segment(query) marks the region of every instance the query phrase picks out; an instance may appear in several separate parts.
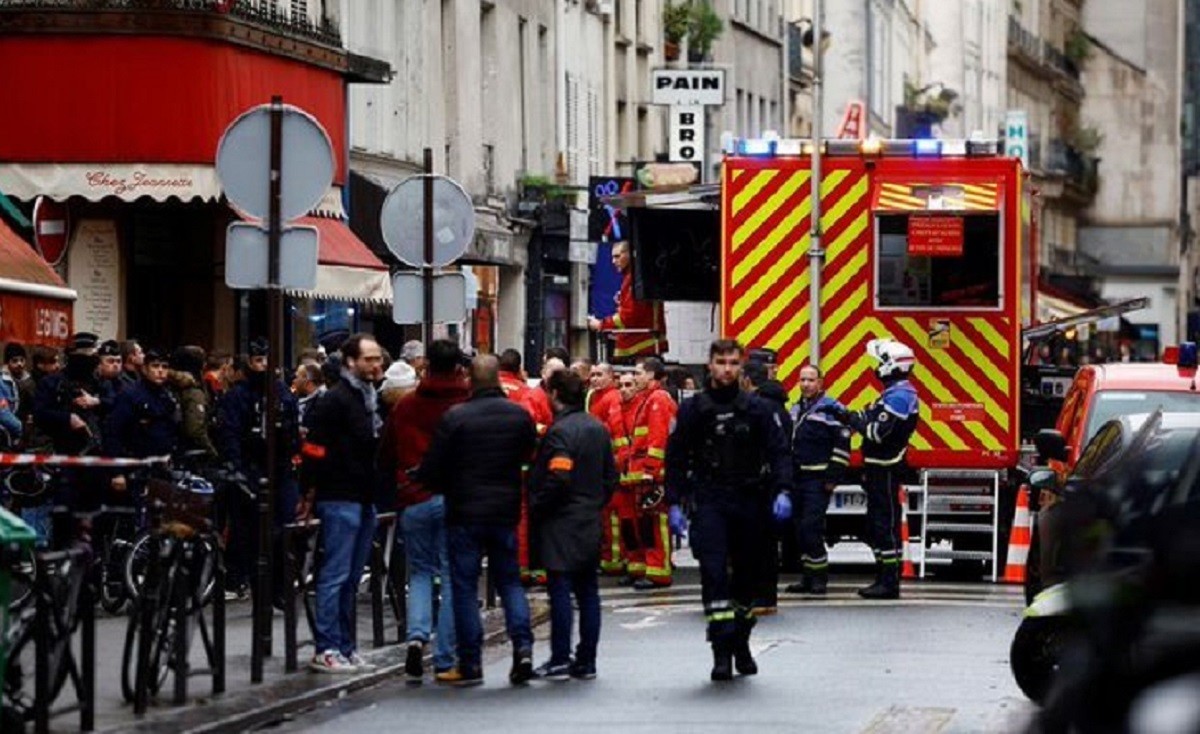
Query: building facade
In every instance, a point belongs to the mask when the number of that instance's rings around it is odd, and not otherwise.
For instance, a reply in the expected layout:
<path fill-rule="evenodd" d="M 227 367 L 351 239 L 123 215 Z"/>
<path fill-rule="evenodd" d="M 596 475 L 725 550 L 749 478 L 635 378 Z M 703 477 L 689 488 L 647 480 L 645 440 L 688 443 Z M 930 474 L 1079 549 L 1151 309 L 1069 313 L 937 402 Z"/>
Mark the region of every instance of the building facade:
<path fill-rule="evenodd" d="M 1082 117 L 1096 126 L 1100 139 L 1096 154 L 1103 162 L 1095 199 L 1080 221 L 1077 248 L 1098 280 L 1102 296 L 1109 301 L 1149 296 L 1150 307 L 1126 316 L 1136 331 L 1135 345 L 1146 358 L 1156 356 L 1163 346 L 1178 342 L 1194 290 L 1194 277 L 1185 255 L 1181 223 L 1183 152 L 1179 121 L 1182 117 L 1184 40 L 1182 0 L 1151 0 L 1136 7 L 1108 0 L 1089 0 L 1083 16 L 1091 47 L 1083 68 L 1083 81 L 1089 92 L 1082 105 Z"/>
<path fill-rule="evenodd" d="M 187 342 L 234 351 L 267 329 L 263 292 L 232 291 L 224 281 L 226 225 L 244 217 L 225 202 L 213 162 L 222 132 L 242 113 L 277 96 L 311 114 L 328 134 L 334 159 L 333 185 L 304 221 L 322 234 L 316 290 L 288 295 L 291 309 L 314 310 L 313 303 L 337 302 L 346 327 L 359 326 L 364 311 L 391 299 L 385 266 L 344 225 L 343 195 L 346 179 L 346 86 L 383 81 L 388 65 L 343 48 L 336 12 L 319 2 L 211 4 L 166 0 L 147 8 L 123 2 L 62 3 L 6 2 L 0 9 L 0 56 L 15 73 L 4 86 L 14 99 L 39 99 L 38 104 L 11 105 L 0 121 L 0 192 L 28 216 L 37 200 L 61 205 L 60 229 L 68 243 L 58 270 L 78 296 L 74 306 L 74 328 L 109 338 L 134 338 L 166 347 Z M 294 346 L 308 346 L 309 334 L 290 323 L 285 339 Z"/>

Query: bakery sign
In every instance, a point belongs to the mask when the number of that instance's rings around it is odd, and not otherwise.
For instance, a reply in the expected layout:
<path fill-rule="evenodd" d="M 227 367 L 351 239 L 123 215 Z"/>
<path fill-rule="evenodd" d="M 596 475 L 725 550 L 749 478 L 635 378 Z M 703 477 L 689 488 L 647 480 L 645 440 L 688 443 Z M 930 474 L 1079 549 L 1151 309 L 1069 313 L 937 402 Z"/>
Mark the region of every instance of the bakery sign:
<path fill-rule="evenodd" d="M 909 216 L 908 227 L 908 255 L 913 256 L 942 257 L 961 257 L 963 253 L 964 239 L 964 220 L 962 216 L 942 215 L 915 215 Z"/>

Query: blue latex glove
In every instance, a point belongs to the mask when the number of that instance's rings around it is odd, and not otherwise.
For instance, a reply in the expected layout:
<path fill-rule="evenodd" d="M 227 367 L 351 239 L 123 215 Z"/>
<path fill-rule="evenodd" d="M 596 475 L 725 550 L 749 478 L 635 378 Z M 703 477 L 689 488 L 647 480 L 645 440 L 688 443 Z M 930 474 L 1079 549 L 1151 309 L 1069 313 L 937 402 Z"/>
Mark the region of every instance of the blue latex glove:
<path fill-rule="evenodd" d="M 678 536 L 684 535 L 687 529 L 688 525 L 686 517 L 682 509 L 679 505 L 671 505 L 668 511 L 668 522 L 669 528 L 672 534 Z"/>
<path fill-rule="evenodd" d="M 788 494 L 780 492 L 775 499 L 773 507 L 773 513 L 774 519 L 778 522 L 783 522 L 789 520 L 792 516 L 793 509 L 791 500 Z"/>

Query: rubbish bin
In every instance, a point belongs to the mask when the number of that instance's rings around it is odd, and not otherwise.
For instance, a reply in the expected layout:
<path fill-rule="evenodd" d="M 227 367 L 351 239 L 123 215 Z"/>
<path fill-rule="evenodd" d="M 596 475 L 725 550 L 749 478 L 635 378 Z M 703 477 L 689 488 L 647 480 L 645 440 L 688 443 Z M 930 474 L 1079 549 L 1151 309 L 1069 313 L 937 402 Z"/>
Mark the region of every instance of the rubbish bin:
<path fill-rule="evenodd" d="M 35 531 L 18 517 L 0 507 L 0 685 L 7 668 L 7 653 L 5 642 L 7 638 L 8 612 L 11 588 L 11 570 L 14 564 L 24 557 L 28 550 L 34 546 L 37 537 Z M 3 702 L 0 698 L 0 720 L 3 720 Z"/>

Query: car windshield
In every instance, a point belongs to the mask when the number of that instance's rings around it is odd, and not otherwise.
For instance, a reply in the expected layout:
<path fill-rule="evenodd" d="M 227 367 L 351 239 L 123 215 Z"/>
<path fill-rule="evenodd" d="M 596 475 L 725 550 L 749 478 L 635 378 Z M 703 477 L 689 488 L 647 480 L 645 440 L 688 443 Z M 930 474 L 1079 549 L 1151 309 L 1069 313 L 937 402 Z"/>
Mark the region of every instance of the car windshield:
<path fill-rule="evenodd" d="M 1148 414 L 1160 409 L 1165 413 L 1187 413 L 1200 412 L 1200 393 L 1177 391 L 1153 391 L 1105 390 L 1096 393 L 1089 413 L 1084 440 L 1089 441 L 1104 423 L 1114 418 L 1139 414 Z"/>

